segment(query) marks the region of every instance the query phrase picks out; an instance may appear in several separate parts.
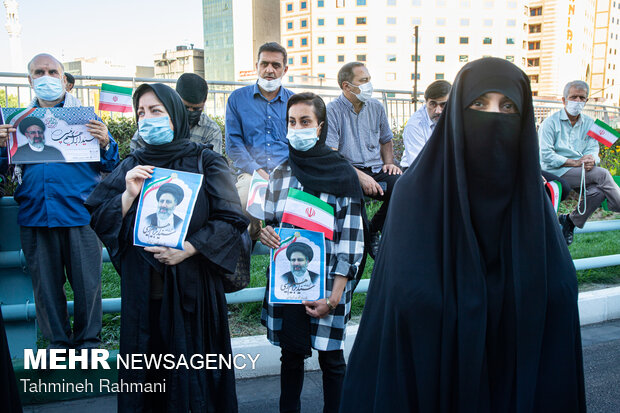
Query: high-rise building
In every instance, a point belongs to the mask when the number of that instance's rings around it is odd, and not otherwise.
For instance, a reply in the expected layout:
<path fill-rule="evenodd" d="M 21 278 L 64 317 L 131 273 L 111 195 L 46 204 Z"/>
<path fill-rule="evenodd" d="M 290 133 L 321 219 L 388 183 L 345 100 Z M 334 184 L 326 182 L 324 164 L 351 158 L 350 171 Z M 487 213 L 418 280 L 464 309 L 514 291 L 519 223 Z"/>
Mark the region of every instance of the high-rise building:
<path fill-rule="evenodd" d="M 205 76 L 204 67 L 204 50 L 200 49 L 195 49 L 193 45 L 187 46 L 178 46 L 173 50 L 169 50 L 154 55 L 154 74 L 156 78 L 176 79 L 184 73 L 195 73 L 203 77 Z"/>
<path fill-rule="evenodd" d="M 618 105 L 620 101 L 620 84 L 615 84 L 615 80 L 617 79 L 620 72 L 620 67 L 617 52 L 620 47 L 619 32 L 620 34 L 620 1 L 612 0 L 597 0 L 595 22 L 594 42 L 592 56 L 591 91 L 590 95 L 591 99 L 603 100 L 608 104 Z"/>
<path fill-rule="evenodd" d="M 19 21 L 18 6 L 18 2 L 15 0 L 5 0 L 4 4 L 6 12 L 6 22 L 5 27 L 7 31 L 9 39 L 10 65 L 10 70 L 14 72 L 21 72 L 25 71 L 21 43 L 21 25 Z"/>
<path fill-rule="evenodd" d="M 528 6 L 527 32 L 528 36 L 524 45 L 527 49 L 527 53 L 524 63 L 526 73 L 530 76 L 533 94 L 542 97 L 561 97 L 564 85 L 569 81 L 579 79 L 590 83 L 592 79 L 593 52 L 595 25 L 596 0 L 530 0 Z"/>
<path fill-rule="evenodd" d="M 345 62 L 360 61 L 366 64 L 376 87 L 391 89 L 412 90 L 414 75 L 414 59 L 418 59 L 418 90 L 423 91 L 428 84 L 439 79 L 452 80 L 465 63 L 486 56 L 501 57 L 522 66 L 525 54 L 523 43 L 526 39 L 526 0 L 331 0 L 281 0 L 281 22 L 282 42 L 289 53 L 288 81 L 304 80 L 316 84 L 334 84 L 339 69 Z M 418 56 L 415 52 L 414 26 L 418 26 Z"/>
<path fill-rule="evenodd" d="M 280 0 L 203 0 L 204 52 L 204 66 L 205 78 L 209 80 L 230 81 L 256 79 L 255 66 L 258 48 L 264 43 L 273 41 L 280 42 Z"/>

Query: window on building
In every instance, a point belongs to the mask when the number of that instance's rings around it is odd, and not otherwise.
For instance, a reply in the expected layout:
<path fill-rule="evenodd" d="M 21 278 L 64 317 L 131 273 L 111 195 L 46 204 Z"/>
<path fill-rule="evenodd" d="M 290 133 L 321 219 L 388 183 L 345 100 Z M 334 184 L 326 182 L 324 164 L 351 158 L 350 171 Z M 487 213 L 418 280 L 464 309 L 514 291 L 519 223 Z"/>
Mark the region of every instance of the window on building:
<path fill-rule="evenodd" d="M 494 4 L 494 2 L 492 1 L 485 1 L 484 3 L 484 7 L 488 9 L 493 8 Z"/>
<path fill-rule="evenodd" d="M 438 36 L 440 37 L 436 37 L 436 43 L 439 44 L 445 44 L 445 37 L 443 36 Z"/>
<path fill-rule="evenodd" d="M 300 9 L 302 10 L 306 10 L 307 8 L 307 1 L 301 1 L 300 5 Z"/>
<path fill-rule="evenodd" d="M 288 76 L 288 81 L 289 83 L 293 83 L 294 79 L 294 77 L 292 76 Z"/>
<path fill-rule="evenodd" d="M 421 0 L 412 0 L 412 6 L 421 6 Z"/>
<path fill-rule="evenodd" d="M 506 43 L 507 45 L 511 45 L 515 44 L 515 42 L 514 38 L 506 38 Z"/>
<path fill-rule="evenodd" d="M 337 25 L 344 25 L 344 18 L 337 18 Z"/>
<path fill-rule="evenodd" d="M 337 61 L 340 62 L 344 62 L 345 58 L 345 56 L 343 55 L 338 55 L 337 57 Z"/>
<path fill-rule="evenodd" d="M 416 55 L 411 55 L 411 61 L 414 62 L 415 62 L 416 59 Z M 420 55 L 417 55 L 417 61 L 420 62 Z"/>
<path fill-rule="evenodd" d="M 417 80 L 420 80 L 420 73 L 417 73 L 417 76 L 416 75 L 415 73 L 411 73 L 411 80 L 415 80 L 416 78 L 417 77 Z"/>
<path fill-rule="evenodd" d="M 513 9 L 517 8 L 517 2 L 515 1 L 509 1 L 508 0 L 507 5 L 509 9 Z"/>
<path fill-rule="evenodd" d="M 397 20 L 396 21 L 396 17 L 387 17 L 386 22 L 386 24 L 391 25 L 395 25 Z"/>
<path fill-rule="evenodd" d="M 324 44 L 325 40 L 325 38 L 323 37 L 318 37 L 317 39 L 317 43 L 320 45 Z"/>
<path fill-rule="evenodd" d="M 325 78 L 325 74 L 323 73 L 319 73 L 317 76 L 320 78 Z"/>
<path fill-rule="evenodd" d="M 338 36 L 337 39 L 337 44 L 343 44 L 345 43 L 345 39 L 344 36 Z"/>
<path fill-rule="evenodd" d="M 325 56 L 323 55 L 319 55 L 318 58 L 318 62 L 320 63 L 324 63 L 325 61 Z"/>
<path fill-rule="evenodd" d="M 492 44 L 492 38 L 488 37 L 484 37 L 486 38 L 483 38 L 483 43 L 484 45 L 488 45 Z"/>
<path fill-rule="evenodd" d="M 530 24 L 529 27 L 529 33 L 540 33 L 541 31 L 541 24 Z"/>
<path fill-rule="evenodd" d="M 413 26 L 420 25 L 421 25 L 421 17 L 413 17 L 412 20 L 412 24 Z"/>
<path fill-rule="evenodd" d="M 460 6 L 464 8 L 466 8 L 470 7 L 471 3 L 470 0 L 461 0 L 460 2 Z"/>
<path fill-rule="evenodd" d="M 435 58 L 436 62 L 444 62 L 445 60 L 445 55 L 436 55 Z"/>
<path fill-rule="evenodd" d="M 287 29 L 289 30 L 293 29 L 293 22 L 287 22 Z"/>
<path fill-rule="evenodd" d="M 386 56 L 386 60 L 389 62 L 396 62 L 396 55 L 394 54 L 389 54 L 387 55 Z"/>
<path fill-rule="evenodd" d="M 366 36 L 356 36 L 356 43 L 360 44 L 365 43 L 366 43 L 367 39 L 366 40 Z"/>
<path fill-rule="evenodd" d="M 435 73 L 435 80 L 444 80 L 444 73 Z"/>
<path fill-rule="evenodd" d="M 538 91 L 532 91 L 532 96 L 538 96 Z"/>
<path fill-rule="evenodd" d="M 301 63 L 303 64 L 307 64 L 308 62 L 308 57 L 306 56 L 302 56 L 301 59 Z"/>
<path fill-rule="evenodd" d="M 439 7 L 445 7 L 446 5 L 446 0 L 436 0 L 436 6 Z"/>
<path fill-rule="evenodd" d="M 288 64 L 290 65 L 294 64 L 294 59 L 293 57 L 289 57 L 288 60 Z"/>
<path fill-rule="evenodd" d="M 294 4 L 290 3 L 286 5 L 286 8 L 287 12 L 292 12 L 293 10 L 293 5 Z"/>
<path fill-rule="evenodd" d="M 391 72 L 387 72 L 389 73 L 386 73 L 386 80 L 389 81 L 395 81 L 396 79 L 396 73 Z"/>
<path fill-rule="evenodd" d="M 366 60 L 366 55 L 364 54 L 358 54 L 360 55 L 356 55 L 356 61 L 361 62 L 365 62 Z"/>
<path fill-rule="evenodd" d="M 396 36 L 387 36 L 386 40 L 388 44 L 389 43 L 396 43 Z"/>
<path fill-rule="evenodd" d="M 301 28 L 306 28 L 307 26 L 307 19 L 302 19 L 301 22 Z"/>
<path fill-rule="evenodd" d="M 505 57 L 507 61 L 515 63 L 514 62 L 514 56 L 510 55 L 508 55 Z"/>
<path fill-rule="evenodd" d="M 539 79 L 539 76 L 537 75 L 530 75 L 529 78 L 530 78 L 530 82 L 533 83 L 538 83 Z"/>
<path fill-rule="evenodd" d="M 484 19 L 483 21 L 483 25 L 486 27 L 492 27 L 493 25 L 493 20 L 491 19 Z"/>
<path fill-rule="evenodd" d="M 540 41 L 529 41 L 528 44 L 528 50 L 539 50 L 540 48 Z"/>
<path fill-rule="evenodd" d="M 317 7 L 322 8 L 324 7 L 324 0 L 318 0 L 317 3 Z"/>
<path fill-rule="evenodd" d="M 542 6 L 540 7 L 536 7 L 530 8 L 530 16 L 538 16 L 542 15 Z"/>
<path fill-rule="evenodd" d="M 395 6 L 396 4 L 396 0 L 387 0 L 387 5 L 390 6 Z"/>
<path fill-rule="evenodd" d="M 324 26 L 325 20 L 323 18 L 319 18 L 317 24 L 318 22 L 318 26 Z"/>
<path fill-rule="evenodd" d="M 460 37 L 459 39 L 459 43 L 462 44 L 468 44 L 469 42 L 469 37 Z"/>
<path fill-rule="evenodd" d="M 459 22 L 460 26 L 469 26 L 470 22 L 470 19 L 468 18 L 461 18 Z"/>
<path fill-rule="evenodd" d="M 306 37 L 302 38 L 301 39 L 301 46 L 307 46 L 308 44 L 308 38 L 304 38 Z"/>
<path fill-rule="evenodd" d="M 366 0 L 357 0 L 357 6 L 365 6 L 366 4 Z"/>
<path fill-rule="evenodd" d="M 439 26 L 445 26 L 446 24 L 446 19 L 444 18 L 436 18 L 436 25 Z"/>
<path fill-rule="evenodd" d="M 516 25 L 516 19 L 509 19 L 506 21 L 506 25 L 509 27 L 515 27 Z"/>
<path fill-rule="evenodd" d="M 468 62 L 468 55 L 459 55 L 459 62 L 464 63 Z"/>
<path fill-rule="evenodd" d="M 540 58 L 528 58 L 527 61 L 527 66 L 530 67 L 536 67 L 540 66 Z"/>
<path fill-rule="evenodd" d="M 287 47 L 293 47 L 294 43 L 293 40 L 288 40 L 287 43 Z"/>
<path fill-rule="evenodd" d="M 356 24 L 359 25 L 365 25 L 367 23 L 366 18 L 367 17 L 357 17 L 356 20 Z"/>

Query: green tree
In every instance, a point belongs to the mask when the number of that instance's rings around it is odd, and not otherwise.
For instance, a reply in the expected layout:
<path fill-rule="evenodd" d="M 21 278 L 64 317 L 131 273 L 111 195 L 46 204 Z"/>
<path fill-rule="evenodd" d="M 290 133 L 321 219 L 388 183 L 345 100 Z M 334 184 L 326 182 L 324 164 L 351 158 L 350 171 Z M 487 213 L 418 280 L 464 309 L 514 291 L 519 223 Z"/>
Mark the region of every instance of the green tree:
<path fill-rule="evenodd" d="M 3 107 L 15 108 L 19 107 L 19 103 L 17 97 L 18 96 L 10 95 L 8 97 L 8 107 L 7 105 L 6 96 L 6 92 L 4 89 L 0 89 L 0 106 Z"/>

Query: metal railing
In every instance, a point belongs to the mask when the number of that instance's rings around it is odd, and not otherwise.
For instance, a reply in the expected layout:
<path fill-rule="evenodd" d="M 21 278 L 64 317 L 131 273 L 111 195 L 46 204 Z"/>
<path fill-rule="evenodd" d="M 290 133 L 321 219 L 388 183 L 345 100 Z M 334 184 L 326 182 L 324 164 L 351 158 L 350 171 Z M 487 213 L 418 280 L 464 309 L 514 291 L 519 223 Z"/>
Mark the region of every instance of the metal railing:
<path fill-rule="evenodd" d="M 36 313 L 36 304 L 27 302 L 23 304 L 2 305 L 2 311 L 5 321 L 34 320 Z M 573 260 L 576 270 L 582 270 L 620 265 L 620 254 L 585 258 Z M 259 302 L 263 300 L 265 293 L 265 287 L 256 287 L 252 288 L 246 288 L 238 292 L 226 294 L 227 304 L 237 304 Z M 587 233 L 620 230 L 620 220 L 589 222 L 582 229 L 576 228 L 576 233 Z M 25 267 L 25 258 L 22 251 L 0 252 L 0 269 L 6 268 Z M 121 298 L 102 299 L 103 313 L 117 313 L 121 311 Z M 366 293 L 371 279 L 361 279 L 354 293 Z M 73 315 L 73 301 L 68 301 L 69 314 Z M 103 258 L 105 262 L 109 262 L 109 254 L 104 250 Z"/>
<path fill-rule="evenodd" d="M 101 82 L 112 83 L 119 86 L 135 88 L 142 83 L 166 83 L 174 87 L 176 79 L 129 77 L 105 76 L 86 76 L 76 75 L 76 84 L 72 92 L 86 106 L 95 106 Z M 374 97 L 383 102 L 391 127 L 400 127 L 404 125 L 414 111 L 413 96 L 413 90 L 407 90 L 375 89 Z M 35 97 L 27 81 L 27 74 L 23 73 L 0 72 L 0 90 L 4 90 L 5 94 L 4 102 L 0 102 L 0 106 L 7 107 L 16 100 L 17 106 L 24 107 Z M 209 92 L 205 108 L 206 113 L 212 116 L 224 117 L 228 97 L 235 89 L 252 84 L 252 82 L 208 81 Z M 600 119 L 613 127 L 620 127 L 620 107 L 593 102 L 588 104 L 584 110 L 585 114 L 594 118 Z M 284 84 L 284 86 L 296 91 L 311 91 L 322 96 L 327 103 L 338 97 L 341 93 L 339 87 L 302 84 Z M 535 118 L 538 125 L 550 114 L 562 108 L 563 104 L 559 101 L 534 99 Z M 133 114 L 128 114 L 124 116 L 133 116 Z"/>

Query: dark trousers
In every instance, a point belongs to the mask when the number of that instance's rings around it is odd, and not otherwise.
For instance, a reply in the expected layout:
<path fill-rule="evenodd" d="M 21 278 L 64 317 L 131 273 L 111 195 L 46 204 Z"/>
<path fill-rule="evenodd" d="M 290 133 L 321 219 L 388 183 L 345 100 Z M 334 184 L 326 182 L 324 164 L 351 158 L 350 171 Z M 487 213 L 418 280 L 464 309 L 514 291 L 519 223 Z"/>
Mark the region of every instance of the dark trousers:
<path fill-rule="evenodd" d="M 371 168 L 357 168 L 371 177 L 378 182 L 384 182 L 388 185 L 384 191 L 384 195 L 371 196 L 371 198 L 383 201 L 382 205 L 373 217 L 370 223 L 370 232 L 374 233 L 382 230 L 386 217 L 390 199 L 394 186 L 400 175 L 390 175 L 382 171 L 375 173 L 372 172 Z"/>
<path fill-rule="evenodd" d="M 304 355 L 287 351 L 282 348 L 281 365 L 281 382 L 280 413 L 300 412 L 301 405 L 300 399 L 304 378 Z M 319 351 L 319 362 L 323 375 L 324 413 L 335 413 L 339 410 L 342 387 L 346 369 L 346 365 L 342 349 L 334 351 Z"/>
<path fill-rule="evenodd" d="M 22 227 L 20 232 L 22 246 L 32 281 L 36 306 L 37 322 L 44 337 L 50 341 L 49 348 L 95 348 L 99 346 L 102 323 L 101 282 L 102 256 L 101 243 L 90 226 L 52 228 L 42 227 Z M 74 292 L 74 323 L 72 332 L 68 313 L 64 286 L 67 278 Z"/>

